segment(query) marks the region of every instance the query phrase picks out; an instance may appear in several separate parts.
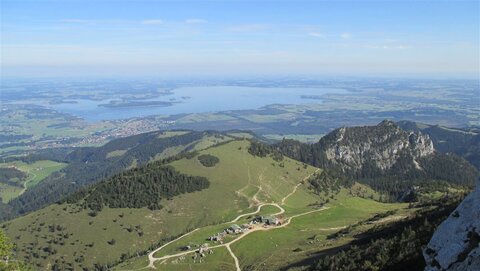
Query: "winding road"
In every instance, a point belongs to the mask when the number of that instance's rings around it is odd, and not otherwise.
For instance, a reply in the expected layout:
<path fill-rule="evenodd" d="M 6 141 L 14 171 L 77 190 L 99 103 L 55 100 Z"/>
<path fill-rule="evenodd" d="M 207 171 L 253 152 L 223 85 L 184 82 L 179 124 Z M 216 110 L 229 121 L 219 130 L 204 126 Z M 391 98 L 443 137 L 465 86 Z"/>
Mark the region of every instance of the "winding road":
<path fill-rule="evenodd" d="M 325 210 L 330 207 L 321 207 L 323 208 L 316 209 L 289 217 L 282 225 L 270 227 L 264 227 L 259 225 L 241 234 L 235 239 L 227 243 L 222 244 L 209 247 L 211 249 L 225 247 L 228 251 L 234 260 L 236 268 L 236 271 L 241 271 L 239 260 L 233 252 L 230 246 L 252 233 L 258 231 L 265 231 L 283 228 L 289 225 L 294 218 Z M 199 230 L 201 228 L 197 228 L 161 246 L 148 254 L 149 265 L 144 268 L 151 268 L 156 269 L 155 262 L 159 261 L 164 262 L 169 259 L 187 255 L 192 253 L 196 253 L 196 250 L 192 250 L 164 256 L 156 258 L 154 254 L 160 251 L 167 246 Z M 262 207 L 267 206 L 276 206 L 280 211 L 272 215 L 276 216 L 285 213 L 285 209 L 277 203 L 261 203 L 254 212 L 239 215 L 235 218 L 227 223 L 233 223 L 239 221 L 241 218 L 259 213 Z M 302 179 L 300 183 L 296 184 L 291 192 L 281 199 L 281 205 L 285 205 L 285 201 L 296 192 L 299 186 L 303 184 L 303 182 L 317 172 L 320 169 L 318 169 Z"/>
<path fill-rule="evenodd" d="M 312 213 L 322 211 L 327 209 L 330 207 L 324 207 L 319 209 L 318 209 L 299 214 L 293 216 L 287 219 L 285 223 L 279 226 L 269 227 L 265 228 L 261 226 L 258 226 L 242 234 L 237 238 L 227 243 L 222 244 L 209 247 L 211 249 L 223 247 L 227 248 L 235 261 L 237 270 L 240 270 L 240 266 L 238 264 L 238 259 L 230 249 L 230 245 L 234 244 L 248 235 L 254 232 L 259 231 L 266 231 L 273 230 L 285 227 L 291 223 L 292 219 L 298 217 Z M 173 258 L 187 255 L 192 253 L 196 253 L 196 250 L 192 250 L 179 253 L 175 254 L 168 255 L 156 258 L 152 255 L 159 251 L 166 246 L 194 232 L 199 229 L 196 229 L 160 247 L 153 251 L 148 255 L 149 263 L 148 267 L 153 268 L 157 268 L 153 265 L 157 261 L 161 261 Z"/>

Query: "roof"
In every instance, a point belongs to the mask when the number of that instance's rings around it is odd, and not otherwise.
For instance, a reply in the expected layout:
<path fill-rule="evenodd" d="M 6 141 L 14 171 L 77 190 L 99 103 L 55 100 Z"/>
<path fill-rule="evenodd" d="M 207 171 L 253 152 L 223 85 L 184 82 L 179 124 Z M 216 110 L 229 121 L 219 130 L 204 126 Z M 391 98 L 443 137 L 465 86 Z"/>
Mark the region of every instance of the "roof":
<path fill-rule="evenodd" d="M 234 224 L 229 227 L 232 229 L 241 229 L 241 227 L 236 224 Z"/>

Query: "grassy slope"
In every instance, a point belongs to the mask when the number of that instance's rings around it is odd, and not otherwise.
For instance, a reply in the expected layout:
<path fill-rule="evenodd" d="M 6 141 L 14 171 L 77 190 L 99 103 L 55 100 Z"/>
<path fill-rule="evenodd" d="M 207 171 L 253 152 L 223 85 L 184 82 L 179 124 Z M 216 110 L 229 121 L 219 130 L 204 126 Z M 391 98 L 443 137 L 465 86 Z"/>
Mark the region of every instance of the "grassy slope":
<path fill-rule="evenodd" d="M 346 243 L 352 239 L 341 239 L 334 242 L 327 239 L 327 235 L 334 233 L 346 226 L 368 218 L 376 214 L 391 210 L 405 208 L 406 204 L 384 204 L 365 198 L 353 197 L 351 193 L 377 198 L 376 193 L 364 186 L 355 184 L 351 190 L 344 189 L 329 202 L 327 210 L 312 213 L 294 218 L 291 224 L 284 228 L 275 229 L 268 231 L 256 232 L 233 244 L 231 248 L 240 261 L 241 269 L 268 270 L 274 270 L 305 258 L 311 253 L 327 248 L 338 246 Z M 293 167 L 289 160 L 285 160 L 285 168 L 293 168 L 293 171 L 284 171 L 283 176 L 278 174 L 275 182 L 274 172 L 281 168 L 264 170 L 264 164 L 257 158 L 253 158 L 258 161 L 255 168 L 247 167 L 246 177 L 250 180 L 245 187 L 236 186 L 248 202 L 254 202 L 250 199 L 255 195 L 261 202 L 275 202 L 280 203 L 282 198 L 291 193 L 294 186 L 304 177 L 297 174 L 297 162 L 293 161 Z M 168 245 L 152 256 L 159 257 L 180 253 L 182 247 L 189 245 L 194 249 L 199 245 L 208 243 L 210 247 L 220 243 L 206 241 L 207 237 L 219 232 L 233 223 L 223 223 L 202 228 Z M 325 195 L 316 195 L 310 192 L 307 184 L 301 184 L 293 194 L 282 205 L 286 212 L 280 216 L 289 217 L 313 211 L 312 205 L 324 199 Z M 179 262 L 177 257 L 164 261 L 156 262 L 155 266 L 163 270 L 182 270 L 188 266 L 193 266 L 195 270 L 210 270 L 202 265 L 194 262 L 193 254 L 189 254 Z M 220 171 L 228 175 L 229 167 L 209 171 L 197 166 L 197 160 L 192 160 L 182 160 L 174 163 L 178 169 L 183 169 L 192 174 L 208 176 L 212 179 L 217 178 Z M 140 257 L 118 267 L 119 270 L 139 268 L 147 265 L 146 257 Z M 218 266 L 222 263 L 218 259 L 207 254 L 202 260 L 212 266 Z M 270 214 L 278 212 L 278 208 L 273 206 L 264 206 L 259 214 Z M 295 181 L 291 182 L 285 175 L 295 175 Z M 241 224 L 248 221 L 246 216 L 235 224 Z M 229 236 L 223 241 L 226 243 L 236 238 Z M 218 196 L 219 207 L 223 202 L 224 198 Z M 240 170 L 233 170 L 235 174 L 246 174 Z M 217 155 L 216 149 L 210 149 L 210 154 Z M 225 249 L 222 247 L 213 249 L 215 251 Z M 309 167 L 307 171 L 311 173 L 314 169 Z M 257 186 L 262 186 L 260 193 Z M 250 178 L 247 176 L 250 168 Z M 232 267 L 226 270 L 236 270 Z M 231 198 L 228 194 L 225 198 Z"/>
<path fill-rule="evenodd" d="M 206 177 L 211 181 L 212 185 L 207 191 L 194 194 L 184 195 L 180 205 L 166 203 L 168 208 L 174 208 L 181 211 L 185 215 L 198 216 L 196 208 L 188 210 L 190 201 L 201 202 L 204 209 L 204 219 L 211 221 L 222 221 L 249 210 L 249 205 L 254 203 L 251 197 L 245 196 L 242 191 L 261 186 L 262 190 L 256 196 L 266 202 L 278 201 L 284 196 L 289 193 L 296 184 L 307 175 L 314 171 L 314 167 L 309 167 L 305 170 L 296 170 L 302 163 L 289 159 L 285 159 L 283 168 L 271 158 L 254 157 L 248 153 L 248 141 L 235 141 L 216 148 L 211 148 L 201 152 L 203 154 L 210 154 L 220 158 L 220 163 L 212 168 L 207 168 L 201 165 L 197 159 L 182 159 L 171 164 L 182 173 Z"/>
<path fill-rule="evenodd" d="M 311 167 L 303 168 L 301 163 L 285 158 L 283 162 L 284 167 L 270 158 L 254 157 L 248 153 L 248 141 L 239 140 L 201 151 L 200 154 L 210 154 L 218 157 L 220 161 L 214 168 L 203 167 L 195 157 L 190 159 L 185 158 L 171 163 L 177 170 L 183 173 L 208 177 L 211 183 L 209 189 L 189 194 L 185 194 L 163 202 L 164 209 L 157 211 L 151 211 L 147 209 L 112 209 L 106 208 L 95 217 L 89 217 L 86 211 L 77 209 L 75 205 L 53 205 L 5 224 L 5 231 L 22 250 L 20 256 L 32 255 L 32 251 L 46 258 L 37 260 L 46 269 L 57 260 L 73 263 L 74 267 L 89 266 L 98 262 L 110 262 L 119 258 L 122 253 L 135 253 L 159 242 L 166 237 L 178 236 L 198 227 L 203 227 L 193 234 L 166 247 L 155 256 L 159 256 L 178 253 L 180 247 L 187 245 L 197 245 L 206 243 L 205 238 L 222 230 L 232 223 L 225 223 L 240 214 L 255 211 L 258 201 L 280 203 L 283 198 L 291 193 L 298 183 L 317 169 Z M 347 191 L 342 191 L 335 200 L 331 199 L 329 205 L 331 209 L 294 218 L 291 224 L 285 228 L 253 233 L 230 247 L 240 260 L 241 267 L 253 266 L 260 269 L 274 270 L 291 262 L 304 258 L 308 253 L 344 243 L 349 240 L 343 240 L 333 243 L 325 239 L 327 235 L 338 230 L 329 228 L 343 227 L 381 212 L 402 207 L 402 205 L 383 204 L 370 200 L 350 196 Z M 160 266 L 164 270 L 235 270 L 234 261 L 224 246 L 202 258 L 202 263 L 194 262 L 190 254 L 183 259 L 175 258 L 170 259 Z M 318 203 L 321 197 L 310 192 L 307 184 L 300 184 L 297 189 L 282 205 L 286 211 L 283 216 L 288 217 L 313 210 L 312 204 Z M 144 267 L 149 263 L 144 256 L 127 261 L 124 265 L 118 265 L 118 269 L 132 269 Z M 42 250 L 49 246 L 47 242 L 56 238 L 57 242 L 49 245 L 57 251 L 56 255 L 48 255 Z M 264 206 L 260 213 L 269 214 L 277 212 L 279 208 L 272 206 Z M 53 232 L 49 232 L 49 225 L 60 225 L 62 230 Z M 142 237 L 134 230 L 129 233 L 128 228 L 141 227 Z M 82 257 L 83 263 L 74 263 L 74 259 Z M 60 241 L 60 233 L 70 235 Z M 235 223 L 239 224 L 249 221 L 245 218 Z M 111 239 L 115 239 L 115 245 L 107 244 Z M 36 243 L 32 250 L 24 249 Z M 301 251 L 292 253 L 299 247 Z M 266 266 L 261 264 L 268 261 Z M 314 236 L 314 241 L 310 240 Z"/>
<path fill-rule="evenodd" d="M 27 177 L 24 183 L 27 189 L 34 186 L 40 182 L 48 176 L 54 172 L 59 170 L 66 166 L 66 164 L 48 160 L 42 160 L 29 164 L 19 161 L 8 163 L 1 163 L 0 167 L 5 167 L 14 165 L 20 170 L 27 173 Z M 14 198 L 18 196 L 22 193 L 24 189 L 17 187 L 2 184 L 0 187 L 0 196 L 5 203 Z"/>
<path fill-rule="evenodd" d="M 323 249 L 341 245 L 351 240 L 330 241 L 326 239 L 328 235 L 336 232 L 343 227 L 352 224 L 370 217 L 374 214 L 405 207 L 405 205 L 399 204 L 383 204 L 371 200 L 355 197 L 348 196 L 345 190 L 338 195 L 336 200 L 332 200 L 327 210 L 310 214 L 305 216 L 294 218 L 289 226 L 281 229 L 264 232 L 257 232 L 250 235 L 232 246 L 232 249 L 240 260 L 240 264 L 243 268 L 250 267 L 269 270 L 276 270 L 291 263 L 297 262 L 311 254 L 319 251 Z M 262 265 L 266 263 L 267 267 Z"/>
<path fill-rule="evenodd" d="M 165 237 L 177 236 L 189 230 L 197 227 L 233 219 L 240 213 L 252 211 L 255 207 L 249 207 L 251 202 L 244 196 L 236 191 L 251 186 L 262 186 L 264 192 L 259 193 L 259 197 L 277 201 L 292 189 L 296 182 L 315 170 L 309 166 L 306 170 L 297 170 L 301 163 L 285 158 L 283 169 L 271 158 L 253 157 L 247 152 L 249 141 L 234 141 L 226 144 L 198 152 L 202 154 L 207 153 L 220 157 L 220 162 L 213 168 L 207 168 L 201 165 L 196 158 L 178 160 L 171 164 L 182 173 L 208 177 L 211 183 L 210 188 L 199 192 L 185 194 L 163 202 L 164 209 L 152 212 L 146 209 L 112 209 L 106 208 L 95 217 L 89 217 L 86 211 L 76 211 L 75 205 L 53 205 L 28 215 L 6 223 L 5 230 L 20 249 L 25 249 L 29 243 L 39 243 L 32 249 L 47 259 L 38 259 L 44 268 L 63 257 L 66 262 L 72 262 L 83 254 L 85 267 L 97 262 L 110 262 L 119 258 L 122 253 L 132 253 L 149 247 Z M 63 238 L 64 245 L 53 243 L 49 245 L 58 252 L 54 255 L 48 255 L 42 249 L 49 246 L 47 240 L 58 239 L 60 233 L 69 233 L 69 238 Z M 130 226 L 140 226 L 144 234 L 140 237 L 136 231 L 128 232 Z M 58 232 L 49 232 L 49 225 L 59 225 L 64 229 Z M 19 251 L 20 256 L 33 255 L 30 250 Z M 107 240 L 116 239 L 115 245 L 108 245 Z M 86 246 L 94 242 L 93 247 Z"/>
<path fill-rule="evenodd" d="M 320 250 L 338 246 L 348 243 L 352 239 L 340 239 L 336 241 L 327 240 L 327 236 L 346 226 L 368 218 L 375 214 L 406 207 L 405 204 L 383 204 L 372 200 L 355 197 L 351 197 L 346 190 L 342 190 L 328 205 L 330 209 L 293 218 L 291 224 L 284 228 L 275 229 L 268 231 L 254 232 L 231 246 L 232 250 L 240 261 L 241 270 L 276 270 L 289 264 L 297 262 Z M 188 245 L 192 246 L 207 243 L 211 246 L 219 243 L 205 241 L 205 238 L 226 228 L 230 223 L 220 224 L 203 228 L 169 245 L 153 256 L 158 257 L 179 253 L 181 247 Z M 188 254 L 180 263 L 174 257 L 161 264 L 156 263 L 157 267 L 163 270 L 174 270 L 187 264 L 194 265 L 194 270 L 209 270 L 200 265 L 193 262 L 192 254 Z M 119 270 L 128 269 L 137 266 L 146 266 L 145 257 L 139 259 L 131 265 L 118 266 Z M 300 192 L 298 198 L 290 197 L 286 205 L 302 204 L 299 198 L 303 198 Z M 202 260 L 214 266 L 219 259 L 207 256 Z M 260 213 L 271 214 L 279 211 L 274 207 L 267 207 Z M 301 214 L 305 209 L 301 208 L 291 209 L 290 214 Z M 228 237 L 224 242 L 232 240 L 236 237 Z M 236 223 L 246 222 L 248 219 L 243 219 Z M 236 270 L 233 266 L 226 270 Z M 221 247 L 212 250 L 218 251 Z M 284 215 L 288 216 L 288 212 Z"/>

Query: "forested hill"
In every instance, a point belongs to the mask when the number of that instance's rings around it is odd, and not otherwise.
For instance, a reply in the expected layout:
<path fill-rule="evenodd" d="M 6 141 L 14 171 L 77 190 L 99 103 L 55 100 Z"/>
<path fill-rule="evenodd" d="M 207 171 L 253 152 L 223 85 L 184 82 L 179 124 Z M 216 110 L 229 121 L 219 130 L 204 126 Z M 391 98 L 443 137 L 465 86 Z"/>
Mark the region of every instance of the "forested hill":
<path fill-rule="evenodd" d="M 480 170 L 480 128 L 463 128 L 465 129 L 443 127 L 439 125 L 431 125 L 407 121 L 401 121 L 397 123 L 402 129 L 409 131 L 414 131 L 429 135 L 435 146 L 435 149 L 443 153 L 454 153 L 464 158 Z"/>
<path fill-rule="evenodd" d="M 125 171 L 115 175 L 88 188 L 84 188 L 64 200 L 69 203 L 78 203 L 91 210 L 90 215 L 93 216 L 105 206 L 112 208 L 139 208 L 146 207 L 152 210 L 157 210 L 162 208 L 160 201 L 165 198 L 171 198 L 180 194 L 198 191 L 209 187 L 209 181 L 204 177 L 198 177 L 185 175 L 178 172 L 172 167 L 163 165 L 159 162 L 154 162 L 143 166 Z"/>
<path fill-rule="evenodd" d="M 0 219 L 8 219 L 9 217 L 30 212 L 57 201 L 82 187 L 87 186 L 131 167 L 145 164 L 150 161 L 204 148 L 233 139 L 231 136 L 215 132 L 179 131 L 164 132 L 157 131 L 113 140 L 101 147 L 79 148 L 70 153 L 63 158 L 69 165 L 62 170 L 50 176 L 39 184 L 12 201 L 7 206 L 10 212 L 0 212 Z"/>
<path fill-rule="evenodd" d="M 452 184 L 473 187 L 478 176 L 478 172 L 472 165 L 462 158 L 454 154 L 443 154 L 435 150 L 434 145 L 429 136 L 417 131 L 405 131 L 392 121 L 384 121 L 375 126 L 367 126 L 336 129 L 324 137 L 317 143 L 309 145 L 292 140 L 285 140 L 272 146 L 274 149 L 294 159 L 322 168 L 335 168 L 347 176 L 362 180 L 375 188 L 383 187 L 383 189 L 397 194 L 411 185 L 433 181 L 447 182 Z"/>

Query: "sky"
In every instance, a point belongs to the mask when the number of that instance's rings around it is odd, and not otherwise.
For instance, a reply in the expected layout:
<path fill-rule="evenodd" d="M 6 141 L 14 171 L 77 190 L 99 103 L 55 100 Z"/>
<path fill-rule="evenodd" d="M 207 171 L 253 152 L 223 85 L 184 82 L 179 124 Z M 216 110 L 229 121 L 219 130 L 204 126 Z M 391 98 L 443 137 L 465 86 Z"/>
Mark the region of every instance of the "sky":
<path fill-rule="evenodd" d="M 307 74 L 330 75 L 400 75 L 453 77 L 457 76 L 478 77 L 480 70 L 480 1 L 301 1 L 219 1 L 167 1 L 139 0 L 133 1 L 111 0 L 53 0 L 47 1 L 1 0 L 1 76 L 39 77 L 44 76 L 146 76 L 169 75 L 176 76 L 207 75 L 286 75 Z"/>

